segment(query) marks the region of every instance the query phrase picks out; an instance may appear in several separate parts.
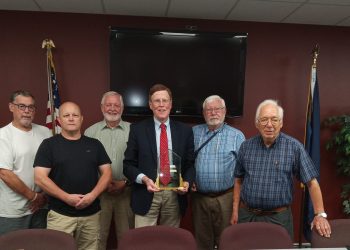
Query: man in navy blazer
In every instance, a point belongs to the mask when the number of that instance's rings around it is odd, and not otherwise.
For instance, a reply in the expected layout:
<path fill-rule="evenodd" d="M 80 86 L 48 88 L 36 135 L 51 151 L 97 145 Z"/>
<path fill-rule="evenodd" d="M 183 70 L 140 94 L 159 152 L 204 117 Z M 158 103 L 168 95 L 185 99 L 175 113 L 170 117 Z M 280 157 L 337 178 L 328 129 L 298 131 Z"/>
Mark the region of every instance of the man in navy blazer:
<path fill-rule="evenodd" d="M 123 170 L 124 174 L 132 183 L 131 207 L 135 215 L 135 227 L 140 227 L 160 224 L 179 227 L 180 223 L 181 217 L 185 212 L 187 205 L 187 199 L 186 195 L 195 177 L 194 160 L 194 146 L 192 129 L 188 126 L 180 122 L 175 121 L 169 118 L 170 111 L 172 107 L 172 94 L 169 88 L 160 84 L 153 85 L 149 92 L 149 104 L 150 108 L 153 112 L 153 117 L 131 125 L 127 147 L 123 164 Z M 184 183 L 184 187 L 175 191 L 167 190 L 160 190 L 156 185 L 158 157 L 160 150 L 160 124 L 165 124 L 168 141 L 168 148 L 179 155 L 181 158 L 181 170 Z"/>

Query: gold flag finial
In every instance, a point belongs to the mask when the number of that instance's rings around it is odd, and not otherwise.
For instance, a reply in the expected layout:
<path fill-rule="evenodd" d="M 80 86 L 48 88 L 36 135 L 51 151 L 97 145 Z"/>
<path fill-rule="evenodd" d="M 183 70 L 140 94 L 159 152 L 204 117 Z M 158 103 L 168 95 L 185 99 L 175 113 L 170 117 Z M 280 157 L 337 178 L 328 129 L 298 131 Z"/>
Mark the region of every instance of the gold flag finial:
<path fill-rule="evenodd" d="M 42 46 L 43 50 L 44 48 L 48 49 L 55 48 L 55 46 L 52 40 L 50 39 L 45 39 L 44 41 L 43 39 Z"/>
<path fill-rule="evenodd" d="M 318 44 L 316 44 L 312 51 L 313 61 L 313 66 L 316 66 L 317 60 L 317 58 L 319 54 L 320 48 Z"/>

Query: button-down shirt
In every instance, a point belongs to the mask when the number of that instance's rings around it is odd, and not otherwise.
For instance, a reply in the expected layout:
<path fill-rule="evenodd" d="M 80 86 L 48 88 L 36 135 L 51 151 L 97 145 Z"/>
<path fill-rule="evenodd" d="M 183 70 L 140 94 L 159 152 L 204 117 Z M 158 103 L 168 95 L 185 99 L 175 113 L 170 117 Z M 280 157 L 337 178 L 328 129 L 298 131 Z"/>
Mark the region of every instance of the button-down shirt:
<path fill-rule="evenodd" d="M 260 134 L 244 142 L 241 146 L 238 156 L 238 160 L 235 171 L 235 177 L 243 179 L 241 190 L 241 198 L 249 207 L 265 209 L 271 209 L 291 204 L 293 195 L 293 176 L 305 183 L 317 177 L 319 173 L 308 154 L 301 143 L 295 139 L 281 132 L 273 144 L 269 147 L 266 147 Z"/>
<path fill-rule="evenodd" d="M 202 124 L 193 127 L 195 150 L 196 150 L 211 137 L 213 133 L 217 133 L 199 152 L 195 160 L 196 176 L 196 187 L 199 192 L 220 192 L 228 189 L 232 187 L 234 183 L 234 172 L 239 148 L 241 144 L 245 139 L 245 138 L 242 132 L 226 124 L 213 131 L 209 131 L 207 124 Z"/>
<path fill-rule="evenodd" d="M 94 138 L 98 139 L 103 145 L 108 155 L 112 162 L 111 166 L 112 168 L 112 172 L 113 180 L 121 180 L 125 179 L 123 172 L 123 165 L 124 153 L 126 149 L 130 128 L 130 123 L 121 120 L 118 126 L 114 128 L 107 127 L 106 121 L 103 120 L 91 126 L 85 131 L 85 135 Z"/>
<path fill-rule="evenodd" d="M 159 158 L 160 152 L 160 138 L 161 130 L 160 126 L 161 124 L 158 120 L 154 118 L 155 128 L 156 135 L 157 153 L 158 158 Z M 166 127 L 167 136 L 168 144 L 168 149 L 171 150 L 172 150 L 172 144 L 171 131 L 169 119 L 165 122 L 164 123 Z"/>
<path fill-rule="evenodd" d="M 161 127 L 160 129 L 161 122 L 160 122 L 154 117 L 153 116 L 156 136 L 157 156 L 159 160 L 160 150 L 160 139 Z M 164 121 L 166 128 L 168 143 L 168 149 L 171 150 L 172 150 L 172 142 L 171 133 L 170 122 L 169 117 L 165 123 Z M 146 175 L 142 173 L 138 175 L 136 179 L 136 183 L 142 184 L 142 178 Z"/>

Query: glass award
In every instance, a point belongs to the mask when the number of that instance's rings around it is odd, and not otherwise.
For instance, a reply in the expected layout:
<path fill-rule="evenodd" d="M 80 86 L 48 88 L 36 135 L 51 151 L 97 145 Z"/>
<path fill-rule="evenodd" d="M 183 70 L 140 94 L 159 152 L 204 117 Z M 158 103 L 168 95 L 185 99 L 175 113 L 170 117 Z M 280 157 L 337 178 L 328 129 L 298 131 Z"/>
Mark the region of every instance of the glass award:
<path fill-rule="evenodd" d="M 176 190 L 181 187 L 183 187 L 183 180 L 181 174 L 181 157 L 177 154 L 171 150 L 169 148 L 168 152 L 169 158 L 170 178 L 170 182 L 166 185 L 162 184 L 163 183 L 159 180 L 163 174 L 160 168 L 160 160 L 158 156 L 157 171 L 156 186 L 161 190 Z"/>

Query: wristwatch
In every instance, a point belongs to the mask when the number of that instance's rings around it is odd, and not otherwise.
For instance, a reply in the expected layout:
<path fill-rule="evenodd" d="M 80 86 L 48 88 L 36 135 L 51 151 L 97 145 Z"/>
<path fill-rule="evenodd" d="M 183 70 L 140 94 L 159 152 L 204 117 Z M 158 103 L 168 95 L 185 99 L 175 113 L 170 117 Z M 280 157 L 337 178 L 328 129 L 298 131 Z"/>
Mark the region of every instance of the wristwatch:
<path fill-rule="evenodd" d="M 316 216 L 323 217 L 323 218 L 327 218 L 327 214 L 325 212 L 321 212 L 314 215 Z"/>

